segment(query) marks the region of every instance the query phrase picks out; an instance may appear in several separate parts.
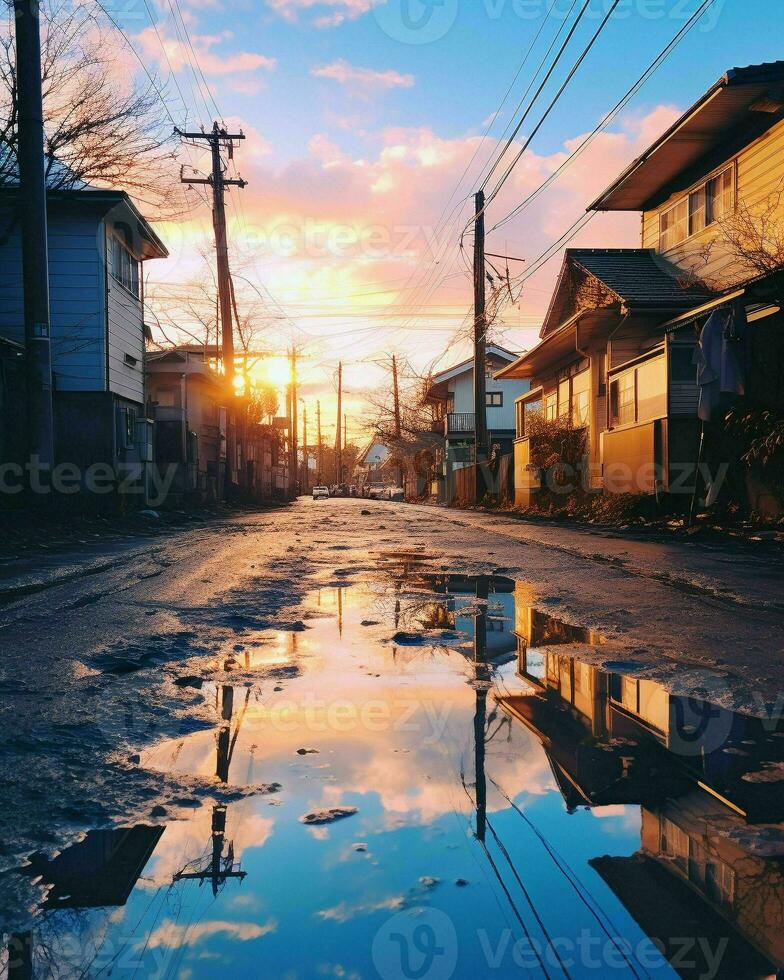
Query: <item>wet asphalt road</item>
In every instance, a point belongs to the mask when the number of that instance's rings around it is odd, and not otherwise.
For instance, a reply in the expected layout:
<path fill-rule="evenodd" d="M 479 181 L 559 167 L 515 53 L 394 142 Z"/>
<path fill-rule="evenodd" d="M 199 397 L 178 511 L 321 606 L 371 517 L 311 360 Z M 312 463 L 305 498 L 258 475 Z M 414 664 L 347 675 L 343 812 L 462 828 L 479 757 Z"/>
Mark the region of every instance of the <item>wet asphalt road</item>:
<path fill-rule="evenodd" d="M 683 694 L 698 694 L 735 710 L 760 713 L 777 703 L 784 684 L 781 662 L 784 610 L 781 550 L 638 540 L 523 522 L 504 516 L 359 500 L 301 501 L 289 507 L 216 521 L 209 525 L 148 539 L 107 542 L 4 567 L 0 592 L 0 774 L 6 787 L 0 821 L 0 870 L 14 868 L 36 849 L 59 846 L 86 828 L 149 820 L 152 808 L 171 814 L 216 795 L 214 781 L 151 772 L 138 764 L 138 752 L 149 746 L 215 727 L 214 708 L 198 693 L 192 678 L 221 683 L 238 648 L 272 628 L 295 635 L 306 628 L 315 590 L 378 581 L 380 567 L 389 555 L 415 555 L 433 570 L 459 574 L 500 574 L 515 579 L 531 606 L 570 624 L 598 631 L 605 642 L 594 650 L 595 662 L 635 671 Z M 34 897 L 4 902 L 22 916 Z"/>

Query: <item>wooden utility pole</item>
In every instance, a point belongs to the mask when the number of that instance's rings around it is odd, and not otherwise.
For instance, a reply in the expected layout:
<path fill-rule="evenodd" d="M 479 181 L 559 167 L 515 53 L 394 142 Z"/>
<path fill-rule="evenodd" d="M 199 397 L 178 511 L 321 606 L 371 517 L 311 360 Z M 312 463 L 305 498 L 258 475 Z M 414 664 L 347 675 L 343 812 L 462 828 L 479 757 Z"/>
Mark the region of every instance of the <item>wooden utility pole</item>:
<path fill-rule="evenodd" d="M 318 472 L 317 481 L 318 485 L 323 485 L 324 475 L 324 462 L 321 419 L 321 414 L 320 399 L 317 402 L 317 445 L 318 451 L 317 458 Z"/>
<path fill-rule="evenodd" d="M 186 140 L 207 142 L 210 146 L 212 159 L 212 172 L 209 178 L 187 177 L 181 173 L 181 182 L 187 184 L 205 184 L 211 186 L 213 198 L 213 220 L 216 248 L 218 293 L 221 327 L 221 338 L 223 367 L 232 392 L 235 368 L 233 326 L 231 277 L 229 262 L 225 206 L 225 188 L 229 186 L 247 187 L 247 182 L 242 179 L 230 179 L 226 177 L 221 152 L 224 147 L 233 157 L 234 141 L 246 139 L 243 133 L 230 134 L 215 121 L 210 132 L 185 132 L 175 129 L 176 134 Z"/>
<path fill-rule="evenodd" d="M 392 355 L 392 362 L 394 405 L 395 438 L 397 443 L 397 451 L 400 452 L 400 443 L 402 439 L 402 428 L 400 404 L 399 389 L 399 382 L 396 356 Z M 403 474 L 402 465 L 398 465 L 397 469 L 398 475 L 398 479 L 397 483 L 399 487 L 403 487 Z"/>
<path fill-rule="evenodd" d="M 297 487 L 299 472 L 299 465 L 298 458 L 299 454 L 298 437 L 298 390 L 297 367 L 297 353 L 296 348 L 292 347 L 289 355 L 290 363 L 291 391 L 291 425 L 290 436 L 291 458 L 290 471 L 291 491 L 293 495 L 297 496 Z"/>
<path fill-rule="evenodd" d="M 27 396 L 27 441 L 29 458 L 37 457 L 43 470 L 50 470 L 54 461 L 54 452 L 51 353 L 51 332 L 48 257 L 47 194 L 45 171 L 40 24 L 39 4 L 28 0 L 15 0 L 16 75 L 18 110 L 18 131 L 19 207 L 22 217 L 22 254 Z"/>
<path fill-rule="evenodd" d="M 488 452 L 487 413 L 486 408 L 486 340 L 487 334 L 486 301 L 485 217 L 485 196 L 483 190 L 476 193 L 476 209 L 474 247 L 474 391 L 476 463 L 480 464 L 486 461 Z"/>
<path fill-rule="evenodd" d="M 309 488 L 309 464 L 308 441 L 308 430 L 307 405 L 303 400 L 303 472 L 301 484 L 303 493 L 307 495 Z"/>
<path fill-rule="evenodd" d="M 336 451 L 336 468 L 337 474 L 336 483 L 339 485 L 342 481 L 342 458 L 343 454 L 342 439 L 342 377 L 343 369 L 341 361 L 338 368 L 338 393 L 337 412 Z"/>

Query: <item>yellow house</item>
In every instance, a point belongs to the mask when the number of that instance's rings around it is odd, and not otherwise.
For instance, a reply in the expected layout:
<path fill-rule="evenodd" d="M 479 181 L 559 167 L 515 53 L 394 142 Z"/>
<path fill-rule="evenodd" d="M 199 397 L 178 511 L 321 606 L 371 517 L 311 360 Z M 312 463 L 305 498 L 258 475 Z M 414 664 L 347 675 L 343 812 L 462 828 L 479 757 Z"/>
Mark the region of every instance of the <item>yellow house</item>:
<path fill-rule="evenodd" d="M 531 393 L 518 401 L 515 457 L 518 506 L 528 506 L 539 488 L 540 474 L 530 471 L 531 444 L 525 418 L 533 410 L 586 429 L 586 486 L 611 492 L 665 492 L 695 469 L 699 426 L 694 348 L 701 328 L 712 313 L 735 302 L 743 305 L 750 324 L 747 397 L 760 405 L 784 411 L 784 319 L 781 314 L 777 270 L 784 265 L 784 62 L 730 70 L 588 208 L 595 211 L 639 211 L 642 215 L 642 249 L 568 249 L 538 345 L 497 376 L 531 379 Z M 769 233 L 761 255 L 762 227 Z"/>

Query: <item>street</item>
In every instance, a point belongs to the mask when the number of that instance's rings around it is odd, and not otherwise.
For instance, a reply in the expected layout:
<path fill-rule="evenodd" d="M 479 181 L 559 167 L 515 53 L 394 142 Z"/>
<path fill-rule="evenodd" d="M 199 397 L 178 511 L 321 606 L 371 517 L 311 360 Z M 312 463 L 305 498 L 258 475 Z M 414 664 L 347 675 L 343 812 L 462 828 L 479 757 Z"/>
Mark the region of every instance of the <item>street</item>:
<path fill-rule="evenodd" d="M 728 814 L 756 808 L 775 824 L 781 783 L 748 778 L 778 765 L 783 606 L 781 552 L 775 547 L 659 542 L 523 522 L 512 517 L 374 501 L 301 499 L 287 508 L 243 515 L 146 541 L 117 542 L 5 566 L 0 631 L 3 701 L 2 909 L 9 933 L 58 965 L 56 975 L 208 976 L 209 957 L 221 957 L 222 971 L 285 976 L 296 947 L 301 976 L 381 974 L 398 948 L 392 935 L 417 923 L 401 911 L 419 907 L 438 941 L 461 932 L 457 976 L 481 976 L 497 956 L 502 976 L 519 972 L 523 952 L 530 975 L 597 975 L 604 961 L 589 970 L 581 936 L 620 961 L 618 974 L 672 976 L 666 938 L 651 935 L 595 861 L 607 853 L 625 859 L 640 847 L 641 827 L 667 796 L 686 797 L 737 741 L 745 779 L 722 771 L 711 792 L 731 804 Z M 608 734 L 607 757 L 624 744 L 621 772 L 594 788 L 559 755 L 557 733 L 530 710 L 532 685 L 547 685 L 568 664 L 556 690 L 583 718 L 595 715 L 591 739 Z M 618 729 L 600 729 L 597 706 L 602 690 L 625 718 L 664 733 L 654 749 Z M 92 894 L 107 873 L 128 881 L 122 903 Z M 710 705 L 703 728 L 678 716 L 681 746 L 668 730 L 677 711 Z M 747 946 L 734 930 L 718 975 L 730 975 Z M 779 830 L 752 853 L 766 857 L 784 852 Z M 698 951 L 707 975 L 715 948 Z M 662 795 L 639 787 L 663 780 Z M 551 850 L 571 869 L 565 877 Z M 604 769 L 593 760 L 590 782 Z"/>

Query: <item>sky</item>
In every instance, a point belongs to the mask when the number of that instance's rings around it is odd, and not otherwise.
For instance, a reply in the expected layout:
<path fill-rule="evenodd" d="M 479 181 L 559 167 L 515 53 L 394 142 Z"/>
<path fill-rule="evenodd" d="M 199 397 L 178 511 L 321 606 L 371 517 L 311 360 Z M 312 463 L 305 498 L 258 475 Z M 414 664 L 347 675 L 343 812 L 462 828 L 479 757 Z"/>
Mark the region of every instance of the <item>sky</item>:
<path fill-rule="evenodd" d="M 589 5 L 560 61 L 487 186 L 489 193 L 528 137 L 615 0 L 178 0 L 115 0 L 113 14 L 147 67 L 166 81 L 166 100 L 173 117 L 192 130 L 218 117 L 247 137 L 236 149 L 230 172 L 248 180 L 248 188 L 229 192 L 229 238 L 241 305 L 263 311 L 263 326 L 254 342 L 262 351 L 282 351 L 292 342 L 301 350 L 302 395 L 309 404 L 321 397 L 325 418 L 334 413 L 334 373 L 343 359 L 350 436 L 362 441 L 368 434 L 368 393 L 389 391 L 388 356 L 394 352 L 413 373 L 444 368 L 468 356 L 467 331 L 471 299 L 472 198 L 550 64 L 586 1 Z M 488 250 L 532 263 L 566 232 L 600 191 L 729 68 L 778 59 L 784 34 L 784 7 L 769 0 L 715 0 L 666 61 L 597 139 L 519 216 L 493 228 L 559 168 L 687 22 L 702 0 L 620 0 L 603 31 L 488 209 Z M 186 284 L 205 275 L 212 235 L 209 208 L 190 190 L 195 206 L 188 218 L 160 228 L 172 258 L 148 267 L 151 302 L 177 307 Z M 508 263 L 515 287 L 491 328 L 492 339 L 517 352 L 535 344 L 563 251 L 557 249 L 552 260 L 522 284 L 525 264 Z M 639 245 L 639 214 L 597 216 L 569 244 L 590 247 Z M 204 155 L 185 149 L 183 161 L 203 171 L 209 165 Z M 280 363 L 269 372 L 280 380 Z M 502 277 L 506 264 L 493 260 Z"/>

